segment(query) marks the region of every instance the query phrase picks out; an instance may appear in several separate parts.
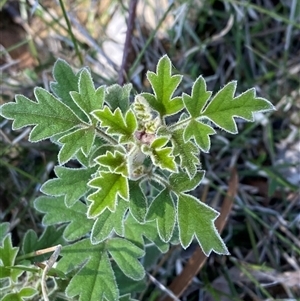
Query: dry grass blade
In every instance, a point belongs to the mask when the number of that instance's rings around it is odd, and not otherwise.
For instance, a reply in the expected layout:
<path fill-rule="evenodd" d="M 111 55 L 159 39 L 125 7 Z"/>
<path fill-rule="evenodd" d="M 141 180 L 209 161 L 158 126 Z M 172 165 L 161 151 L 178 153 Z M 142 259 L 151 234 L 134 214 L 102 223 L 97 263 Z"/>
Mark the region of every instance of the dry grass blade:
<path fill-rule="evenodd" d="M 169 290 L 171 290 L 175 296 L 180 297 L 189 285 L 195 275 L 197 275 L 200 270 L 206 262 L 207 258 L 199 247 L 197 248 L 191 257 L 183 270 L 181 274 L 176 277 L 169 287 Z M 237 192 L 238 184 L 238 177 L 237 172 L 234 167 L 231 172 L 231 177 L 229 181 L 229 185 L 227 194 L 225 198 L 221 209 L 221 213 L 216 222 L 216 226 L 220 234 L 223 230 L 231 210 L 233 204 L 233 200 Z M 166 297 L 160 300 L 167 301 L 173 300 L 169 297 Z"/>

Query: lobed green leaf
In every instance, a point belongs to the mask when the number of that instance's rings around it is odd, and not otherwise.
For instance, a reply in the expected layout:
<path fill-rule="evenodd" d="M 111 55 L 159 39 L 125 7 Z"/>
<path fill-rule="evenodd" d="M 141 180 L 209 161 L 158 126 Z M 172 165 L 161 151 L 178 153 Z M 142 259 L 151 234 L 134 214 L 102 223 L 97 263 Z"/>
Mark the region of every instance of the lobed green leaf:
<path fill-rule="evenodd" d="M 144 247 L 144 237 L 148 238 L 151 241 L 155 244 L 160 251 L 164 253 L 168 251 L 169 245 L 168 243 L 163 242 L 158 234 L 157 227 L 155 221 L 152 221 L 141 224 L 133 218 L 131 214 L 129 214 L 124 224 L 125 228 L 124 229 L 125 238 L 129 240 L 136 245 L 141 249 L 145 248 Z"/>
<path fill-rule="evenodd" d="M 140 280 L 145 277 L 145 272 L 143 267 L 141 263 L 136 259 L 144 256 L 145 252 L 144 250 L 139 248 L 135 245 L 127 240 L 122 238 L 111 238 L 106 244 L 107 249 L 119 267 L 126 276 L 135 280 Z"/>
<path fill-rule="evenodd" d="M 15 247 L 13 247 L 11 238 L 11 234 L 7 234 L 2 241 L 0 245 L 0 279 L 7 278 L 11 279 L 15 284 L 18 280 L 18 277 L 24 272 L 19 270 L 7 268 L 7 267 L 14 266 L 15 261 L 19 250 L 19 248 Z"/>
<path fill-rule="evenodd" d="M 66 207 L 63 196 L 59 197 L 40 196 L 35 200 L 34 205 L 36 210 L 45 214 L 43 218 L 43 225 L 53 225 L 57 224 L 68 223 L 68 224 L 64 231 L 64 238 L 69 241 L 73 241 L 82 237 L 88 233 L 92 228 L 94 221 L 87 219 L 86 214 L 87 206 L 80 202 L 75 203 L 71 208 Z"/>
<path fill-rule="evenodd" d="M 51 196 L 64 196 L 64 200 L 67 207 L 72 207 L 80 198 L 86 194 L 89 189 L 87 183 L 90 179 L 92 174 L 96 172 L 96 168 L 79 168 L 79 169 L 57 166 L 53 169 L 57 177 L 57 178 L 49 180 L 42 185 L 41 190 L 44 193 Z"/>
<path fill-rule="evenodd" d="M 92 114 L 96 119 L 100 121 L 102 127 L 107 127 L 107 134 L 116 134 L 122 137 L 121 138 L 120 142 L 127 142 L 133 139 L 133 135 L 137 127 L 137 121 L 135 116 L 132 110 L 128 110 L 125 115 L 125 120 L 122 114 L 122 111 L 118 107 L 113 113 L 108 106 L 104 106 L 103 110 L 95 110 Z"/>
<path fill-rule="evenodd" d="M 172 75 L 172 64 L 170 60 L 166 54 L 159 61 L 157 65 L 156 73 L 149 71 L 147 73 L 147 77 L 151 85 L 155 95 L 148 93 L 143 93 L 141 94 L 148 102 L 153 109 L 160 113 L 161 117 L 165 117 L 176 113 L 183 109 L 183 103 L 181 97 L 172 97 L 175 91 L 182 79 L 181 75 Z"/>
<path fill-rule="evenodd" d="M 132 84 L 125 84 L 123 87 L 117 84 L 115 84 L 108 87 L 107 86 L 105 97 L 105 101 L 110 107 L 112 111 L 117 110 L 115 109 L 120 108 L 121 112 L 125 114 L 129 108 L 130 100 L 130 93 L 132 89 Z"/>
<path fill-rule="evenodd" d="M 110 236 L 114 230 L 116 234 L 120 236 L 124 236 L 124 216 L 129 206 L 128 202 L 125 201 L 119 197 L 115 212 L 111 212 L 109 209 L 105 209 L 102 213 L 96 220 L 93 226 L 91 236 L 91 241 L 94 245 L 102 242 Z"/>
<path fill-rule="evenodd" d="M 119 296 L 117 285 L 108 255 L 105 249 L 105 244 L 92 245 L 89 239 L 85 239 L 78 242 L 63 247 L 61 253 L 62 257 L 58 263 L 57 268 L 66 274 L 72 270 L 80 268 L 70 281 L 66 289 L 66 295 L 70 298 L 74 298 L 75 296 L 79 296 L 79 301 L 94 300 L 103 301 L 101 300 L 113 301 L 118 300 Z"/>
<path fill-rule="evenodd" d="M 61 165 L 65 163 L 71 159 L 76 155 L 79 150 L 82 150 L 83 154 L 87 157 L 90 152 L 95 140 L 96 133 L 94 128 L 90 127 L 86 128 L 82 128 L 67 134 L 60 138 L 58 142 L 62 143 L 63 145 L 59 152 L 58 157 L 59 162 Z"/>
<path fill-rule="evenodd" d="M 127 201 L 129 197 L 129 193 L 128 182 L 127 178 L 120 174 L 105 172 L 101 172 L 99 176 L 95 178 L 88 183 L 88 186 L 99 189 L 94 193 L 89 195 L 88 199 L 91 203 L 87 212 L 88 218 L 96 218 L 107 208 L 111 211 L 115 211 L 117 196 L 121 197 Z"/>
<path fill-rule="evenodd" d="M 173 148 L 171 147 L 164 147 L 162 146 L 166 145 L 169 139 L 168 137 L 160 136 L 152 141 L 150 147 L 147 145 L 142 145 L 142 146 L 141 150 L 147 155 L 149 155 L 151 159 L 153 164 L 161 168 L 161 169 L 165 169 L 172 172 L 177 172 L 177 165 L 175 161 L 175 158 L 173 154 Z"/>
<path fill-rule="evenodd" d="M 50 87 L 53 93 L 59 98 L 61 102 L 68 106 L 79 118 L 85 121 L 89 121 L 84 113 L 75 103 L 72 98 L 70 94 L 71 91 L 79 91 L 78 82 L 80 76 L 81 70 L 76 74 L 73 71 L 70 65 L 64 60 L 58 59 L 54 65 L 53 71 L 53 75 L 55 82 L 50 82 Z"/>
<path fill-rule="evenodd" d="M 190 195 L 184 194 L 180 194 L 178 197 L 178 218 L 179 234 L 181 243 L 184 248 L 187 248 L 191 243 L 194 236 L 197 240 L 203 252 L 206 256 L 210 256 L 211 250 L 218 254 L 223 254 L 228 255 L 229 253 L 214 224 L 214 222 L 219 215 L 219 213 L 212 208 L 205 204 L 199 201 L 194 197 Z"/>
<path fill-rule="evenodd" d="M 138 181 L 135 181 L 129 180 L 129 189 L 130 193 L 129 206 L 130 212 L 135 219 L 139 222 L 142 223 L 144 222 L 148 207 L 147 199 Z"/>
<path fill-rule="evenodd" d="M 111 151 L 107 151 L 106 153 L 96 158 L 95 161 L 99 164 L 105 166 L 107 166 L 111 172 L 118 173 L 122 174 L 124 176 L 128 176 L 127 159 L 126 161 L 125 154 L 115 150 L 113 154 Z"/>
<path fill-rule="evenodd" d="M 206 90 L 206 83 L 203 77 L 199 76 L 193 84 L 191 96 L 185 93 L 183 93 L 183 101 L 186 108 L 191 117 L 194 119 L 198 118 L 205 105 L 211 96 L 212 92 Z"/>
<path fill-rule="evenodd" d="M 41 88 L 35 88 L 34 92 L 37 102 L 35 102 L 22 95 L 16 95 L 16 102 L 4 104 L 0 109 L 0 115 L 8 119 L 14 119 L 12 127 L 15 130 L 27 126 L 34 125 L 34 126 L 29 136 L 29 141 L 34 142 L 49 138 L 55 135 L 69 130 L 77 126 L 82 122 L 69 107 L 64 104 L 47 91 Z"/>
<path fill-rule="evenodd" d="M 24 301 L 29 299 L 27 298 L 31 298 L 31 300 L 33 296 L 37 294 L 37 290 L 33 288 L 29 287 L 22 287 L 20 291 L 16 292 L 12 292 L 5 295 L 1 300 L 2 301 Z"/>
<path fill-rule="evenodd" d="M 105 87 L 103 86 L 99 87 L 96 91 L 90 72 L 86 68 L 81 71 L 78 82 L 78 91 L 71 91 L 70 94 L 73 100 L 80 109 L 81 109 L 88 119 L 90 124 L 95 124 L 91 118 L 91 112 L 98 109 L 102 108 L 104 102 L 105 92 Z"/>
<path fill-rule="evenodd" d="M 147 215 L 147 220 L 151 221 L 152 220 L 156 220 L 157 228 L 160 238 L 165 242 L 169 242 L 172 236 L 175 224 L 176 218 L 176 212 L 174 202 L 172 198 L 168 189 L 165 189 L 161 192 L 160 192 L 152 202 L 149 208 Z"/>
<path fill-rule="evenodd" d="M 179 155 L 180 164 L 181 168 L 185 170 L 191 179 L 195 174 L 199 165 L 200 167 L 199 152 L 199 151 L 195 144 L 190 141 L 185 141 L 183 137 L 183 129 L 179 129 L 173 132 L 172 133 L 171 140 L 173 147 L 173 153 L 175 157 Z"/>
<path fill-rule="evenodd" d="M 228 132 L 234 134 L 238 133 L 236 123 L 233 117 L 239 117 L 252 122 L 254 121 L 254 112 L 264 112 L 268 111 L 275 110 L 275 108 L 269 101 L 265 99 L 260 97 L 256 97 L 256 92 L 255 88 L 250 89 L 236 97 L 234 97 L 235 92 L 236 88 L 236 81 L 233 81 L 224 86 L 214 97 L 209 103 L 206 108 L 202 113 L 203 116 L 207 118 L 213 122 L 218 126 Z"/>
<path fill-rule="evenodd" d="M 211 143 L 210 140 L 210 135 L 214 135 L 216 132 L 212 127 L 196 120 L 191 120 L 186 127 L 184 131 L 184 138 L 185 142 L 189 141 L 193 137 L 195 141 L 198 146 L 202 151 L 206 153 L 209 152 Z"/>
<path fill-rule="evenodd" d="M 202 180 L 203 180 L 205 173 L 205 171 L 201 170 L 202 171 L 197 171 L 193 177 L 194 178 L 190 178 L 188 174 L 182 172 L 171 174 L 169 178 L 169 182 L 173 192 L 178 193 L 183 192 L 187 192 L 193 190 L 197 187 L 198 187 Z"/>

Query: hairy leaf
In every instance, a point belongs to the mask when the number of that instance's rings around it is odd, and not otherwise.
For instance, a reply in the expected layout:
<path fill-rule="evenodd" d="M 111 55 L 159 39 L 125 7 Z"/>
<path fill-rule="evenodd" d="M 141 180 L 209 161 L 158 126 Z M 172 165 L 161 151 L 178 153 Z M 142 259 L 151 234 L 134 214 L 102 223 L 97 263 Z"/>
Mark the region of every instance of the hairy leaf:
<path fill-rule="evenodd" d="M 116 263 L 112 262 L 112 268 L 113 268 L 116 279 L 116 281 L 118 285 L 120 295 L 124 295 L 134 293 L 141 292 L 146 289 L 147 285 L 144 277 L 142 280 L 133 280 L 133 279 L 126 276 L 118 266 Z"/>
<path fill-rule="evenodd" d="M 107 134 L 116 134 L 121 136 L 120 142 L 127 142 L 133 139 L 133 134 L 137 128 L 137 121 L 135 116 L 132 110 L 128 110 L 125 115 L 125 120 L 119 107 L 113 113 L 108 106 L 104 106 L 103 110 L 94 110 L 93 114 L 101 123 L 101 127 L 107 127 Z"/>
<path fill-rule="evenodd" d="M 43 219 L 43 224 L 47 225 L 51 225 L 64 223 L 68 223 L 68 224 L 64 231 L 64 236 L 66 240 L 71 241 L 78 239 L 82 237 L 88 233 L 92 228 L 94 221 L 87 219 L 86 215 L 87 207 L 83 203 L 79 202 L 75 203 L 71 208 L 66 207 L 64 201 L 64 197 L 55 197 L 41 196 L 35 200 L 34 204 L 36 209 L 41 212 L 46 213 Z"/>
<path fill-rule="evenodd" d="M 116 281 L 114 275 L 108 255 L 105 249 L 105 244 L 92 245 L 89 239 L 84 239 L 71 245 L 63 247 L 61 253 L 62 257 L 59 261 L 56 267 L 66 274 L 75 268 L 81 267 L 70 281 L 66 289 L 66 293 L 69 298 L 74 298 L 75 296 L 79 296 L 79 301 L 94 300 L 103 301 L 101 300 L 113 301 L 118 300 L 119 294 Z"/>
<path fill-rule="evenodd" d="M 130 211 L 132 215 L 138 222 L 143 223 L 145 220 L 145 218 L 148 206 L 147 202 L 147 198 L 146 198 L 144 193 L 142 190 L 138 181 L 133 181 L 129 180 L 130 200 L 129 205 Z"/>
<path fill-rule="evenodd" d="M 122 197 L 124 200 L 128 200 L 129 194 L 128 182 L 127 178 L 120 174 L 116 174 L 105 172 L 101 172 L 100 176 L 97 177 L 89 182 L 88 185 L 94 188 L 99 189 L 94 193 L 89 195 L 87 200 L 91 201 L 88 211 L 88 218 L 96 218 L 107 208 L 111 211 L 115 211 L 115 208 L 117 197 L 118 196 Z"/>
<path fill-rule="evenodd" d="M 105 154 L 98 157 L 94 160 L 99 164 L 105 166 L 107 166 L 111 172 L 119 173 L 123 175 L 124 176 L 128 176 L 127 163 L 125 156 L 125 154 L 118 151 L 114 151 L 114 153 L 107 151 Z"/>
<path fill-rule="evenodd" d="M 270 111 L 275 109 L 273 105 L 267 100 L 263 98 L 256 97 L 256 90 L 253 88 L 248 90 L 236 97 L 234 95 L 236 88 L 236 83 L 237 82 L 233 81 L 224 86 L 214 97 L 207 106 L 202 115 L 208 118 L 218 126 L 223 129 L 233 134 L 238 133 L 236 123 L 233 117 L 239 117 L 251 122 L 254 121 L 254 112 L 263 112 Z"/>
<path fill-rule="evenodd" d="M 95 110 L 102 108 L 104 100 L 105 90 L 104 86 L 99 87 L 96 91 L 95 89 L 91 75 L 89 71 L 85 67 L 80 74 L 78 84 L 79 90 L 78 92 L 74 91 L 70 92 L 70 94 L 73 100 L 77 105 L 86 115 L 90 123 L 95 123 L 92 122 L 90 113 Z"/>
<path fill-rule="evenodd" d="M 115 84 L 108 87 L 107 86 L 105 97 L 105 101 L 110 107 L 112 111 L 113 111 L 119 107 L 123 114 L 125 114 L 129 108 L 130 100 L 130 93 L 132 89 L 132 84 L 126 84 L 123 86 L 117 85 L 119 84 Z"/>
<path fill-rule="evenodd" d="M 66 131 L 78 126 L 81 122 L 71 109 L 61 102 L 47 91 L 41 88 L 35 88 L 34 92 L 37 102 L 33 101 L 22 95 L 16 95 L 16 102 L 4 104 L 0 109 L 0 115 L 4 116 L 5 118 L 14 120 L 12 126 L 14 130 L 27 126 L 34 125 L 29 137 L 29 141 L 36 142 Z"/>
<path fill-rule="evenodd" d="M 164 253 L 168 251 L 169 245 L 161 240 L 161 238 L 159 237 L 155 221 L 152 221 L 141 224 L 134 219 L 131 214 L 129 214 L 125 222 L 125 238 L 126 238 L 135 244 L 140 248 L 143 249 L 144 247 L 144 240 L 143 236 L 147 238 L 153 242 L 160 250 L 160 251 Z"/>
<path fill-rule="evenodd" d="M 50 83 L 50 87 L 53 92 L 60 100 L 62 102 L 68 106 L 79 118 L 85 121 L 89 121 L 83 112 L 75 103 L 72 98 L 70 94 L 71 91 L 79 91 L 78 82 L 81 70 L 75 75 L 73 71 L 69 64 L 65 61 L 61 59 L 58 59 L 55 64 L 53 70 L 53 74 L 55 81 Z"/>
<path fill-rule="evenodd" d="M 1 301 L 24 301 L 29 299 L 27 298 L 32 298 L 37 292 L 37 290 L 33 288 L 29 287 L 23 287 L 20 291 L 16 292 L 12 292 L 5 295 L 4 298 L 1 299 Z"/>
<path fill-rule="evenodd" d="M 173 98 L 172 97 L 176 89 L 181 81 L 182 77 L 181 75 L 172 75 L 171 68 L 172 70 L 172 65 L 170 60 L 166 54 L 159 61 L 157 65 L 156 73 L 149 71 L 147 73 L 147 77 L 151 85 L 155 95 L 148 93 L 143 93 L 141 94 L 149 103 L 152 108 L 160 113 L 161 116 L 163 117 L 174 114 L 180 111 L 183 107 L 182 98 L 178 96 Z"/>
<path fill-rule="evenodd" d="M 27 254 L 38 250 L 47 248 L 51 246 L 55 246 L 59 244 L 64 244 L 63 233 L 65 229 L 65 227 L 60 227 L 58 228 L 54 226 L 49 226 L 44 229 L 42 236 L 38 237 L 36 232 L 35 231 L 31 229 L 26 232 L 22 243 L 22 252 L 23 254 Z M 49 258 L 49 254 L 44 254 L 39 256 L 38 255 L 35 259 L 35 260 L 40 262 L 48 259 Z"/>
<path fill-rule="evenodd" d="M 190 195 L 184 194 L 180 194 L 178 200 L 178 221 L 180 240 L 183 247 L 186 248 L 190 245 L 194 236 L 197 240 L 202 250 L 206 256 L 210 256 L 211 250 L 218 254 L 229 254 L 227 249 L 214 224 L 214 222 L 218 216 L 220 214 L 212 208 L 205 204 L 199 201 L 194 197 Z"/>
<path fill-rule="evenodd" d="M 124 228 L 123 221 L 125 213 L 129 206 L 128 202 L 125 201 L 119 197 L 115 212 L 111 212 L 109 209 L 105 209 L 103 213 L 97 218 L 93 226 L 91 236 L 91 241 L 94 245 L 104 241 L 105 239 L 109 237 L 113 230 L 115 230 L 115 233 L 119 235 L 119 236 L 123 236 Z"/>
<path fill-rule="evenodd" d="M 172 172 L 177 172 L 177 165 L 175 161 L 175 158 L 173 154 L 173 148 L 171 147 L 163 147 L 168 143 L 169 139 L 170 138 L 162 136 L 157 138 L 151 143 L 150 147 L 147 145 L 142 145 L 142 151 L 147 155 L 149 155 L 154 165 Z"/>
<path fill-rule="evenodd" d="M 175 220 L 176 212 L 174 203 L 169 191 L 170 190 L 164 189 L 152 202 L 149 208 L 147 215 L 147 220 L 156 220 L 157 227 L 160 238 L 165 242 L 167 242 L 171 239 L 175 224 Z"/>
<path fill-rule="evenodd" d="M 77 153 L 80 149 L 86 157 L 89 153 L 93 145 L 96 133 L 94 129 L 91 127 L 88 128 L 81 128 L 77 130 L 67 134 L 60 138 L 58 141 L 63 144 L 62 148 L 60 150 L 58 155 L 58 159 L 60 164 L 64 164 L 77 154 Z"/>
<path fill-rule="evenodd" d="M 87 183 L 90 179 L 92 174 L 96 172 L 96 168 L 79 168 L 79 169 L 57 166 L 53 169 L 58 178 L 48 180 L 47 182 L 42 185 L 41 190 L 45 194 L 53 196 L 64 196 L 64 200 L 67 207 L 72 207 L 80 198 L 86 194 L 89 189 Z"/>
<path fill-rule="evenodd" d="M 119 301 L 139 301 L 136 299 L 132 299 L 130 295 L 131 294 L 126 294 L 128 295 L 125 295 L 121 297 L 120 297 Z"/>
<path fill-rule="evenodd" d="M 196 172 L 192 179 L 185 173 L 184 172 L 180 172 L 176 174 L 172 174 L 169 178 L 170 186 L 171 186 L 173 191 L 177 193 L 182 192 L 187 192 L 192 190 L 196 188 L 201 182 L 204 177 L 205 173 L 206 172 L 202 170 Z"/>
<path fill-rule="evenodd" d="M 210 135 L 214 135 L 216 133 L 214 129 L 210 126 L 201 122 L 195 120 L 191 120 L 184 130 L 184 138 L 185 142 L 186 142 L 192 138 L 194 138 L 195 141 L 199 148 L 204 152 L 209 152 L 210 146 Z"/>
<path fill-rule="evenodd" d="M 183 129 L 179 129 L 173 132 L 172 131 L 172 135 L 171 140 L 174 148 L 173 151 L 174 156 L 179 156 L 180 162 L 180 166 L 186 171 L 190 178 L 192 178 L 195 174 L 197 170 L 197 168 L 200 164 L 199 156 L 197 156 L 199 152 L 198 148 L 190 141 L 184 141 L 183 136 Z"/>
<path fill-rule="evenodd" d="M 206 83 L 203 77 L 199 76 L 193 84 L 191 96 L 185 93 L 183 93 L 183 101 L 187 110 L 193 119 L 194 118 L 198 118 L 200 114 L 206 103 L 210 97 L 212 93 L 212 92 L 206 90 Z"/>
<path fill-rule="evenodd" d="M 143 267 L 137 259 L 138 258 L 142 257 L 145 253 L 143 249 L 138 248 L 137 246 L 123 238 L 113 238 L 108 241 L 106 245 L 108 251 L 119 267 L 126 276 L 135 280 L 140 280 L 145 277 L 145 272 Z"/>
<path fill-rule="evenodd" d="M 0 279 L 7 278 L 11 280 L 15 283 L 17 282 L 18 278 L 23 272 L 22 270 L 13 269 L 5 268 L 10 266 L 14 266 L 15 261 L 19 248 L 15 247 L 12 246 L 11 234 L 7 234 L 2 241 L 0 245 Z"/>
<path fill-rule="evenodd" d="M 4 222 L 0 224 L 0 243 L 1 243 L 5 236 L 8 234 L 10 226 L 10 223 L 6 222 Z"/>

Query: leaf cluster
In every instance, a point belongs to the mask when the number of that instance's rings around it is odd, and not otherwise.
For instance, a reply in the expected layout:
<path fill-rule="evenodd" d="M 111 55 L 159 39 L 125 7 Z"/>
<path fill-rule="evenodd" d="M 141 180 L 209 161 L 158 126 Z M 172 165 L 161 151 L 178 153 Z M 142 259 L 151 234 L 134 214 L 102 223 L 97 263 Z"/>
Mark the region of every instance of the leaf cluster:
<path fill-rule="evenodd" d="M 1 105 L 0 113 L 3 117 L 14 120 L 12 126 L 15 130 L 28 126 L 32 126 L 28 141 L 35 142 L 49 138 L 60 147 L 58 155 L 58 165 L 55 169 L 56 178 L 48 180 L 40 189 L 45 194 L 36 199 L 35 208 L 44 214 L 43 224 L 48 226 L 62 224 L 63 247 L 57 269 L 65 275 L 73 273 L 65 292 L 71 298 L 79 295 L 79 300 L 116 300 L 126 295 L 126 283 L 134 281 L 136 288 L 146 274 L 139 260 L 145 253 L 145 244 L 150 241 L 162 252 L 167 252 L 170 243 L 177 243 L 177 234 L 182 247 L 187 248 L 195 237 L 206 256 L 213 251 L 219 254 L 229 254 L 227 249 L 214 224 L 219 213 L 197 199 L 189 193 L 199 185 L 206 173 L 200 169 L 199 151 L 210 152 L 210 136 L 216 134 L 215 126 L 233 134 L 237 133 L 236 116 L 248 121 L 254 121 L 254 113 L 274 110 L 272 104 L 265 99 L 256 96 L 254 88 L 235 97 L 236 82 L 230 82 L 212 97 L 212 91 L 207 91 L 205 80 L 200 76 L 195 81 L 190 94 L 177 95 L 176 90 L 182 79 L 181 75 L 172 75 L 172 63 L 166 55 L 158 61 L 156 72 L 146 73 L 153 92 L 136 94 L 132 103 L 130 96 L 132 84 L 95 87 L 89 70 L 84 68 L 75 73 L 65 61 L 59 59 L 55 64 L 53 72 L 55 82 L 50 83 L 51 93 L 39 87 L 34 89 L 35 101 L 18 94 L 15 102 Z M 12 265 L 15 252 L 5 237 L 2 248 L 11 249 L 9 258 L 2 259 L 1 269 Z M 77 168 L 71 168 L 67 165 L 70 160 L 77 160 L 81 166 Z M 3 275 L 15 280 L 15 276 L 7 268 Z M 168 124 L 167 116 L 179 116 L 175 122 Z"/>

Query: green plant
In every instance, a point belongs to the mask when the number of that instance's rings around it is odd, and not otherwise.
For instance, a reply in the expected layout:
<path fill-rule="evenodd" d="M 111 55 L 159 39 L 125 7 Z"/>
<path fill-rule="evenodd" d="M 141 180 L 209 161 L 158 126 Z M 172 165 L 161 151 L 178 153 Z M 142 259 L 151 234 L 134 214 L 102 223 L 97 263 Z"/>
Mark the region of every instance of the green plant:
<path fill-rule="evenodd" d="M 54 170 L 57 177 L 44 183 L 40 190 L 45 194 L 35 200 L 35 208 L 45 214 L 43 222 L 46 227 L 41 239 L 30 229 L 24 237 L 22 249 L 12 247 L 9 233 L 2 236 L 0 275 L 3 286 L 2 292 L 9 291 L 24 270 L 33 277 L 38 269 L 30 267 L 30 258 L 37 255 L 34 250 L 57 245 L 55 254 L 44 268 L 42 287 L 46 274 L 54 276 L 55 285 L 50 293 L 54 296 L 56 287 L 66 287 L 65 292 L 69 298 L 78 296 L 80 300 L 130 300 L 128 293 L 138 291 L 146 272 L 138 259 L 145 255 L 146 246 L 150 241 L 162 252 L 166 252 L 170 244 L 181 244 L 185 249 L 196 238 L 206 256 L 213 252 L 228 255 L 228 250 L 213 224 L 219 213 L 188 193 L 199 185 L 204 175 L 199 158 L 200 151 L 209 152 L 211 135 L 215 134 L 214 125 L 232 134 L 238 133 L 234 117 L 239 117 L 250 122 L 254 120 L 253 112 L 272 111 L 274 106 L 264 98 L 256 97 L 255 89 L 250 89 L 235 97 L 236 82 L 230 82 L 212 97 L 212 92 L 207 91 L 205 80 L 201 76 L 196 79 L 191 94 L 173 95 L 183 77 L 171 74 L 172 65 L 169 57 L 163 56 L 158 63 L 156 73 L 148 71 L 147 76 L 154 93 L 135 94 L 134 101 L 130 102 L 131 84 L 95 88 L 89 69 L 83 68 L 76 75 L 63 59 L 56 62 L 53 73 L 55 82 L 51 83 L 51 93 L 41 88 L 35 88 L 34 93 L 37 101 L 33 101 L 22 95 L 16 95 L 16 102 L 2 105 L 0 111 L 1 116 L 13 120 L 13 130 L 33 125 L 28 141 L 35 142 L 49 138 L 60 147 L 58 163 Z M 15 292 L 20 301 L 25 293 L 30 294 L 36 293 L 23 283 L 22 289 Z M 77 160 L 81 167 L 71 168 L 65 166 L 72 159 Z M 7 224 L 2 224 L 3 233 L 7 233 Z M 55 268 L 50 268 L 61 254 Z M 165 120 L 172 115 L 172 123 Z"/>

